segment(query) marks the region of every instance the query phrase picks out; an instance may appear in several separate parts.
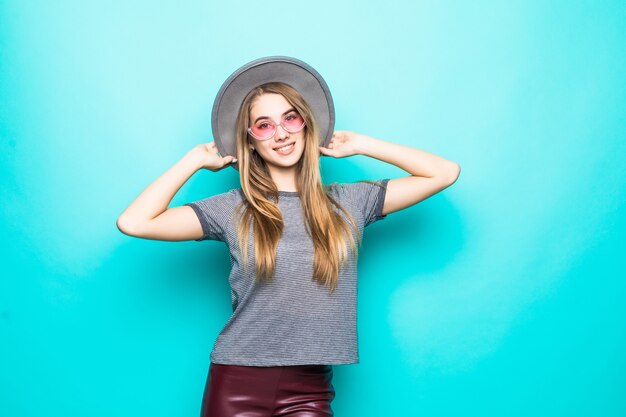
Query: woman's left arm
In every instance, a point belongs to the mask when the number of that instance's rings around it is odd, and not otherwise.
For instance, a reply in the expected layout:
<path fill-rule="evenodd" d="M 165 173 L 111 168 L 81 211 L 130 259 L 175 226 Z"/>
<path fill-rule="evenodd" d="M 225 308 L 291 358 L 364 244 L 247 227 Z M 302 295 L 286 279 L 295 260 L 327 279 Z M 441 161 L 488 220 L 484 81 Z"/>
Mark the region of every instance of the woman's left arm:
<path fill-rule="evenodd" d="M 456 163 L 431 153 L 415 148 L 389 142 L 349 131 L 335 131 L 328 147 L 320 147 L 321 154 L 340 158 L 358 154 L 365 155 L 394 165 L 408 172 L 410 176 L 390 180 L 387 185 L 386 195 L 383 210 L 383 214 L 391 213 L 411 206 L 443 190 L 453 184 L 457 179 L 460 173 L 460 166 Z"/>

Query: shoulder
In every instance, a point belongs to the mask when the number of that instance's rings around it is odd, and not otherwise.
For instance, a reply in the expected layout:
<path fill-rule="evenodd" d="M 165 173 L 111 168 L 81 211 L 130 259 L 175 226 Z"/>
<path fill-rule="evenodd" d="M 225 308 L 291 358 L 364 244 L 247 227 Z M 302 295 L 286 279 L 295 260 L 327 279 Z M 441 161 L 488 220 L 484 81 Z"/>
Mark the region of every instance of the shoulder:
<path fill-rule="evenodd" d="M 237 188 L 232 190 L 199 200 L 189 202 L 183 205 L 191 207 L 199 219 L 203 232 L 203 236 L 197 240 L 203 240 L 208 239 L 225 241 L 227 238 L 227 231 L 231 224 L 233 213 L 236 212 L 243 195 Z"/>
<path fill-rule="evenodd" d="M 358 218 L 362 219 L 362 224 L 366 226 L 378 220 L 385 218 L 382 211 L 386 194 L 386 189 L 389 179 L 374 180 L 376 181 L 365 180 L 356 182 L 344 183 L 333 183 L 326 186 L 327 194 L 334 199 L 342 206 Z"/>
<path fill-rule="evenodd" d="M 204 210 L 214 210 L 229 209 L 233 208 L 243 201 L 244 197 L 241 188 L 236 188 L 228 191 L 198 200 L 190 202 L 184 205 L 195 206 Z"/>
<path fill-rule="evenodd" d="M 385 191 L 389 179 L 382 179 L 378 180 L 363 180 L 355 182 L 340 183 L 334 182 L 323 186 L 328 194 L 341 200 L 346 199 L 351 200 L 360 198 L 372 194 L 377 195 Z"/>

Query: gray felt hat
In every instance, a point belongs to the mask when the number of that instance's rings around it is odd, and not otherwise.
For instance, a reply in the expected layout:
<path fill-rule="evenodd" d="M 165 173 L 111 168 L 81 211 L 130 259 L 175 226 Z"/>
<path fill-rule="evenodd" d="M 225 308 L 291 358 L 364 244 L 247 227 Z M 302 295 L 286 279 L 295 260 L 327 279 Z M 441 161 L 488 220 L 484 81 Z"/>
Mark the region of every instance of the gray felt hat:
<path fill-rule="evenodd" d="M 224 82 L 215 99 L 212 112 L 212 129 L 214 140 L 221 155 L 225 156 L 229 155 L 236 156 L 236 143 L 235 139 L 236 119 L 242 103 L 249 92 L 255 87 L 270 82 L 282 82 L 291 86 L 300 93 L 312 109 L 320 131 L 320 145 L 327 146 L 332 137 L 335 118 L 333 101 L 327 84 L 318 72 L 303 61 L 291 57 L 281 56 L 271 56 L 254 60 L 239 68 Z"/>

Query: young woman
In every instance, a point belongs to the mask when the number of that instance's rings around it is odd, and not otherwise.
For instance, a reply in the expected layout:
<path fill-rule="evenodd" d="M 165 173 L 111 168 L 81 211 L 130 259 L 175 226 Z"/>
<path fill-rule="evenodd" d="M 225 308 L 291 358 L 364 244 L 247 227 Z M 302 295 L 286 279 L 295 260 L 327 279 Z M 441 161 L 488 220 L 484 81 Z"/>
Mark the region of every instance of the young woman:
<path fill-rule="evenodd" d="M 458 164 L 425 151 L 348 131 L 322 132 L 317 119 L 332 120 L 327 114 L 319 117 L 299 90 L 281 81 L 264 82 L 245 91 L 232 129 L 236 155 L 222 156 L 214 142 L 197 145 L 143 191 L 118 219 L 117 226 L 125 234 L 142 238 L 174 241 L 211 239 L 224 241 L 229 247 L 232 268 L 230 278 L 233 313 L 214 344 L 202 407 L 202 417 L 247 416 L 332 416 L 331 403 L 335 395 L 332 365 L 357 363 L 356 310 L 357 250 L 364 227 L 394 212 L 416 204 L 453 184 L 461 171 Z M 318 164 L 321 155 L 340 158 L 362 154 L 394 165 L 408 172 L 406 177 L 365 182 L 323 185 Z M 241 188 L 168 209 L 175 192 L 199 169 L 216 171 L 233 164 L 239 169 Z M 217 127 L 223 121 L 213 120 Z"/>

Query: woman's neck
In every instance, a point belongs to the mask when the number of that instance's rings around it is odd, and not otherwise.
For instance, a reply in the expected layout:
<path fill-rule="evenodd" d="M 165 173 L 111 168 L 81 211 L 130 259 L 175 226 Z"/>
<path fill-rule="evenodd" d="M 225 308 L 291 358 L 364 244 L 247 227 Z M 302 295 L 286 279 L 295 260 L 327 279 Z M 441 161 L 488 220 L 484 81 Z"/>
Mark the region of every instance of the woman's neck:
<path fill-rule="evenodd" d="M 283 191 L 292 192 L 297 191 L 296 182 L 296 172 L 295 167 L 290 167 L 286 168 L 280 167 L 274 167 L 270 166 L 269 168 L 270 174 L 279 191 Z"/>

